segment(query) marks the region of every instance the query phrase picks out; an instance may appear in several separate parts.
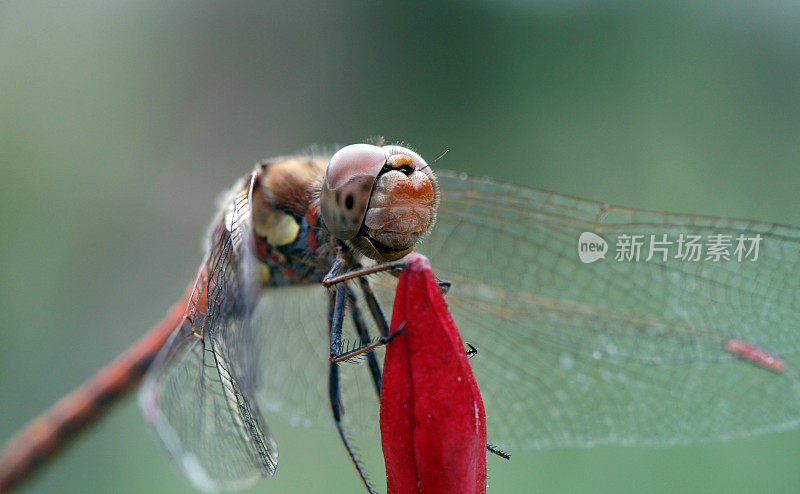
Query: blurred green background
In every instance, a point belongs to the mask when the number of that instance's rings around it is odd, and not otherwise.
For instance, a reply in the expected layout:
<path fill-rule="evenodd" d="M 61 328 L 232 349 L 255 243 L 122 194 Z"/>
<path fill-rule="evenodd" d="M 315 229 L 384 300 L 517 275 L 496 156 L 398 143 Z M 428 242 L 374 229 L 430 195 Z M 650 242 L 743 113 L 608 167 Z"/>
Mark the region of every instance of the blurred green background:
<path fill-rule="evenodd" d="M 260 158 L 294 152 L 310 144 L 348 144 L 376 134 L 408 143 L 429 159 L 451 149 L 439 166 L 626 206 L 739 217 L 800 225 L 797 195 L 800 182 L 800 9 L 794 2 L 613 2 L 570 0 L 518 2 L 332 3 L 97 1 L 56 2 L 6 1 L 0 4 L 0 338 L 0 439 L 6 437 L 125 348 L 163 315 L 193 276 L 201 255 L 201 237 L 214 211 L 215 197 Z M 516 454 L 510 463 L 490 459 L 490 492 L 791 492 L 800 487 L 800 431 L 726 443 L 664 449 L 606 447 Z M 26 487 L 29 492 L 192 492 L 146 429 L 134 400 L 128 398 Z M 277 478 L 257 485 L 257 492 L 361 492 L 350 463 L 333 433 L 297 429 L 271 421 L 282 451 Z"/>

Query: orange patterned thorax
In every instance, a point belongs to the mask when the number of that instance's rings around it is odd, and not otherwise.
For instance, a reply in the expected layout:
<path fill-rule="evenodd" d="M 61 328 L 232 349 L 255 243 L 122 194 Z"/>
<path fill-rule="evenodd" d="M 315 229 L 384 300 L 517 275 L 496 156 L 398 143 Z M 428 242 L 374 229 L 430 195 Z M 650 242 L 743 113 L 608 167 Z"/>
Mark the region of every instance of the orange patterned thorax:
<path fill-rule="evenodd" d="M 316 199 L 316 192 L 322 180 L 327 161 L 320 159 L 289 158 L 261 162 L 256 166 L 257 182 L 253 192 L 253 222 L 257 257 L 262 264 L 261 275 L 262 284 L 272 286 L 292 284 L 319 283 L 333 262 L 328 257 L 331 250 L 319 227 L 319 206 Z"/>

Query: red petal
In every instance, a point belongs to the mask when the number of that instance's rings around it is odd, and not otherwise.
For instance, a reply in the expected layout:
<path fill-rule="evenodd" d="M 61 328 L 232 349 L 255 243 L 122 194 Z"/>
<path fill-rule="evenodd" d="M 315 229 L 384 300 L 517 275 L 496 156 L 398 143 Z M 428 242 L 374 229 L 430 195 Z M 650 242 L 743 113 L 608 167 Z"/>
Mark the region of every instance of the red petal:
<path fill-rule="evenodd" d="M 404 323 L 403 332 L 387 345 L 382 382 L 380 422 L 389 493 L 484 493 L 486 489 L 486 430 L 483 403 L 466 356 L 464 346 L 427 260 L 421 255 L 413 254 L 408 257 L 407 268 L 401 273 L 394 304 L 391 328 L 395 329 Z"/>

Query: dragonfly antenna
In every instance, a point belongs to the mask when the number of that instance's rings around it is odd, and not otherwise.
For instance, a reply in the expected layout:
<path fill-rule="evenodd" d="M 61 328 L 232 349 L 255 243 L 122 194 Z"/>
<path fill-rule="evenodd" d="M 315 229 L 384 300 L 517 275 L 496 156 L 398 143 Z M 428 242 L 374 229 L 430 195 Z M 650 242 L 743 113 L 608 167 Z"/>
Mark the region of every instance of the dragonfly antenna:
<path fill-rule="evenodd" d="M 436 163 L 436 162 L 450 151 L 451 150 L 447 149 L 440 155 L 435 159 L 434 159 L 432 163 Z M 426 168 L 430 166 L 430 164 L 425 164 L 427 165 L 421 168 L 420 169 L 420 170 L 424 170 Z"/>

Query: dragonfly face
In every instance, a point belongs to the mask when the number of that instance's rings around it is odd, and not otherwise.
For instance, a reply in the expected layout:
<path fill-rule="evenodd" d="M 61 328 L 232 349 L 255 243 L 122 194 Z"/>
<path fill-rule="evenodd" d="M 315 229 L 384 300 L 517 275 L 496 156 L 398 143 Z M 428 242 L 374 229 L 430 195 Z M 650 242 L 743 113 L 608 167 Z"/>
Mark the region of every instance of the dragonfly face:
<path fill-rule="evenodd" d="M 412 251 L 417 241 L 433 224 L 438 203 L 438 185 L 430 167 L 418 154 L 402 146 L 389 146 L 381 147 L 365 144 L 356 144 L 345 147 L 333 155 L 328 166 L 320 198 L 320 205 L 322 217 L 329 231 L 339 239 L 351 241 L 356 248 L 369 257 L 378 261 L 389 261 L 399 259 Z"/>

